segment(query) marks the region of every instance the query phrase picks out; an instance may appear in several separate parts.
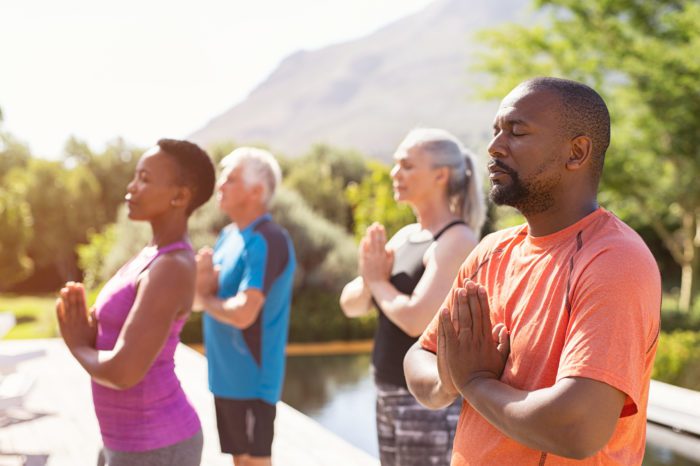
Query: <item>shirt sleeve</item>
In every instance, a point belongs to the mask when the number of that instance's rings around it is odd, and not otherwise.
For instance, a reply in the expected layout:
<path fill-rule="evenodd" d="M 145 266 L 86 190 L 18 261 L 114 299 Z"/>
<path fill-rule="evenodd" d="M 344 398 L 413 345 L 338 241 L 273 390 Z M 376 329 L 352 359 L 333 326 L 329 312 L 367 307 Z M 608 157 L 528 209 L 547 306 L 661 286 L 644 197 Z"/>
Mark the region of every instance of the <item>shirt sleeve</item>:
<path fill-rule="evenodd" d="M 658 335 L 661 297 L 658 267 L 648 250 L 644 251 L 619 245 L 612 245 L 587 262 L 572 288 L 571 313 L 566 337 L 557 373 L 557 380 L 568 377 L 584 377 L 603 382 L 627 394 L 621 417 L 636 413 L 651 369 L 651 362 Z"/>
<path fill-rule="evenodd" d="M 249 289 L 256 289 L 264 293 L 265 274 L 267 269 L 268 253 L 267 243 L 261 235 L 253 235 L 246 244 L 243 256 L 244 268 L 241 281 L 239 288 L 239 293 Z"/>

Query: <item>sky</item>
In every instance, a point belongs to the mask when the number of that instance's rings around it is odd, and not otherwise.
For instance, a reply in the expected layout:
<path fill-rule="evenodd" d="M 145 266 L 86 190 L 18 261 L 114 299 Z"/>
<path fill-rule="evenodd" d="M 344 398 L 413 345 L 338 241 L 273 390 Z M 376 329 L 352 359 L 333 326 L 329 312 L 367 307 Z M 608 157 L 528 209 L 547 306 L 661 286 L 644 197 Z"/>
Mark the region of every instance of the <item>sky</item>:
<path fill-rule="evenodd" d="M 161 137 L 184 138 L 243 99 L 270 74 L 284 57 L 298 50 L 311 50 L 363 36 L 396 19 L 421 10 L 433 0 L 227 0 L 122 0 L 118 2 L 85 0 L 0 0 L 0 105 L 4 118 L 1 128 L 29 146 L 33 155 L 49 158 L 58 158 L 67 139 L 72 135 L 85 141 L 95 150 L 101 150 L 108 141 L 121 137 L 131 144 L 148 147 Z"/>

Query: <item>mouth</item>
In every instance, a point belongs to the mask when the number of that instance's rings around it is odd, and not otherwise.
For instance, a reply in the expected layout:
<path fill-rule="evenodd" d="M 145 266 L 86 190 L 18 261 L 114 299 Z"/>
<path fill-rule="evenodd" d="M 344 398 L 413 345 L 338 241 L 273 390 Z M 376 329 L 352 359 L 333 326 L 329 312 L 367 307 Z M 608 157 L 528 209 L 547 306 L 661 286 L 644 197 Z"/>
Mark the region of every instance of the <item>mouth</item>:
<path fill-rule="evenodd" d="M 487 168 L 489 173 L 489 179 L 493 181 L 504 176 L 512 176 L 512 170 L 506 167 L 504 167 L 496 162 L 493 162 L 488 164 Z"/>

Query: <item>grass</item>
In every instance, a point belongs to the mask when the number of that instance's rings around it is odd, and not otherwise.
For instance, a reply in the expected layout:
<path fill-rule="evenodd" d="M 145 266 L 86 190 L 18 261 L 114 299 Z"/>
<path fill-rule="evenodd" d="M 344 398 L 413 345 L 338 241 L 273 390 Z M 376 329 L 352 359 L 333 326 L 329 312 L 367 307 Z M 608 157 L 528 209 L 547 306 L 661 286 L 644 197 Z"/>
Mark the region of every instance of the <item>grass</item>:
<path fill-rule="evenodd" d="M 4 339 L 20 339 L 49 338 L 58 336 L 58 331 L 54 309 L 55 297 L 51 295 L 32 296 L 26 295 L 20 296 L 8 294 L 0 294 L 0 312 L 10 312 L 15 315 L 16 323 L 15 327 L 5 335 Z"/>

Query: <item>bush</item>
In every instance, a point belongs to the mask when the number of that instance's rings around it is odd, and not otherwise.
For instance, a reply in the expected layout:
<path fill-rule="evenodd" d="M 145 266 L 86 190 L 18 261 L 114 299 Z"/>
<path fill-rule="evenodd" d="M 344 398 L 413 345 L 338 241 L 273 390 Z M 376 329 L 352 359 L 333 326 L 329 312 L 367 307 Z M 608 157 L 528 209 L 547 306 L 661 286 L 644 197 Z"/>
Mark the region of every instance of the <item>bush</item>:
<path fill-rule="evenodd" d="M 294 296 L 291 313 L 289 338 L 290 342 L 317 342 L 339 340 L 348 340 L 369 339 L 373 337 L 376 325 L 376 315 L 372 314 L 366 317 L 350 319 L 345 316 L 339 306 L 339 293 L 314 289 L 302 290 Z"/>
<path fill-rule="evenodd" d="M 661 327 L 664 332 L 672 332 L 678 330 L 687 330 L 700 331 L 700 298 L 695 298 L 693 306 L 689 312 L 684 312 L 679 310 L 677 294 L 665 294 L 663 297 L 661 313 Z"/>
<path fill-rule="evenodd" d="M 661 332 L 652 378 L 657 380 L 695 390 L 700 390 L 700 332 L 686 331 L 678 331 L 671 333 Z"/>

